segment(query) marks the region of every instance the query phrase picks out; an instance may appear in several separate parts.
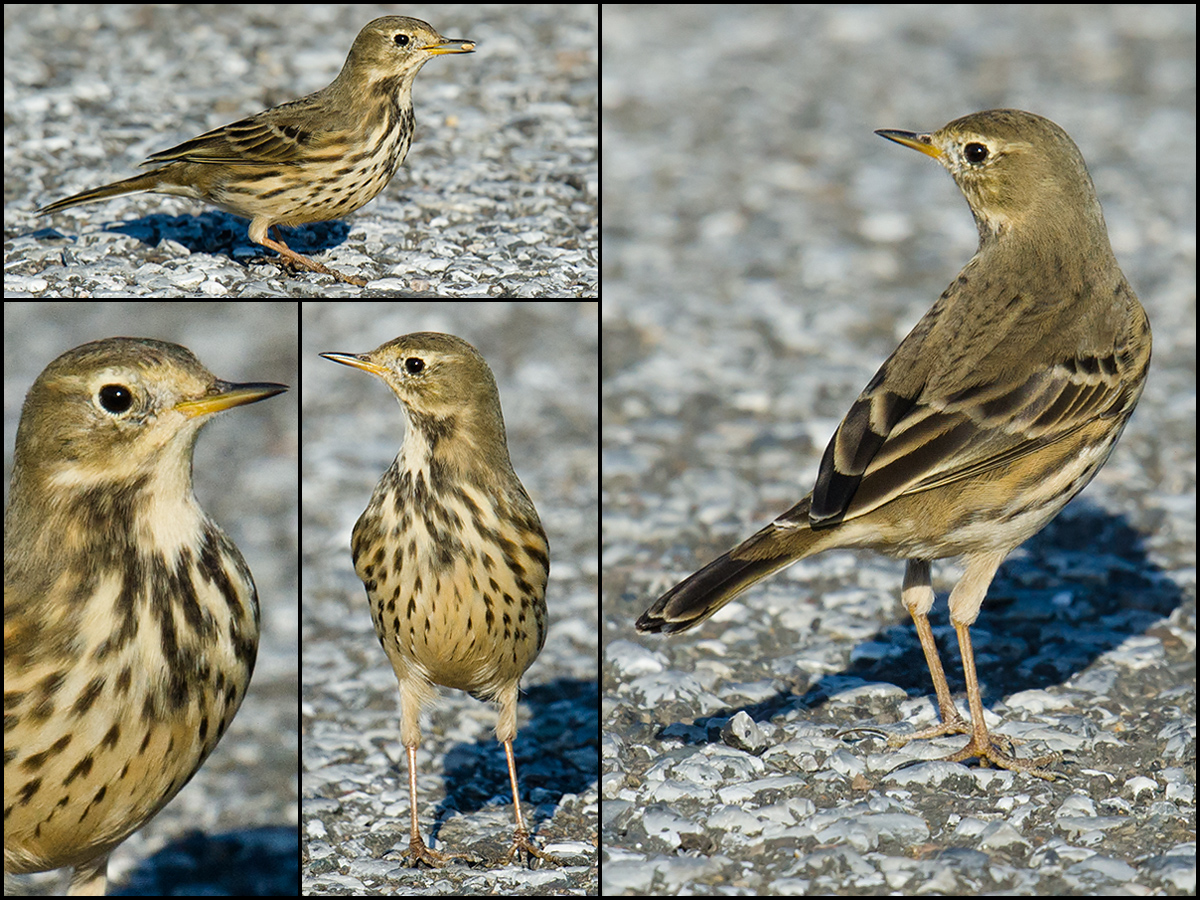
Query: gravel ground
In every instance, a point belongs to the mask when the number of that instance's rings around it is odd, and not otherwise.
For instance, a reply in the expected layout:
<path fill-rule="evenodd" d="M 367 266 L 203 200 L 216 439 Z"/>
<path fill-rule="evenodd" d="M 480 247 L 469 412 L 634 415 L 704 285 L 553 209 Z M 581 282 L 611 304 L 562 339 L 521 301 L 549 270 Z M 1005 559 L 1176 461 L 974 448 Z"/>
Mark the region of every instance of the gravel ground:
<path fill-rule="evenodd" d="M 260 599 L 262 627 L 258 657 L 247 696 L 228 733 L 192 780 L 150 824 L 119 846 L 109 864 L 110 879 L 121 892 L 140 894 L 269 894 L 295 891 L 297 879 L 298 759 L 298 529 L 297 476 L 299 385 L 296 356 L 298 320 L 296 304 L 227 304 L 9 303 L 4 304 L 4 417 L 6 498 L 16 429 L 25 393 L 42 369 L 65 350 L 94 339 L 121 335 L 151 337 L 187 345 L 215 375 L 234 381 L 273 381 L 291 385 L 289 393 L 223 415 L 205 428 L 196 445 L 194 475 L 199 503 L 233 538 L 253 572 Z M 55 875 L 24 879 L 48 889 Z"/>
<path fill-rule="evenodd" d="M 6 297 L 454 297 L 471 299 L 597 296 L 597 14 L 596 6 L 436 6 L 343 5 L 291 6 L 116 5 L 34 6 L 5 6 L 5 264 Z M 381 195 L 345 220 L 286 230 L 285 242 L 331 266 L 374 279 L 366 290 L 310 273 L 288 278 L 272 263 L 253 260 L 274 255 L 248 240 L 247 221 L 184 198 L 135 194 L 38 218 L 32 212 L 50 200 L 133 175 L 144 158 L 213 128 L 320 89 L 335 78 L 359 29 L 374 17 L 399 13 L 426 19 L 444 34 L 478 42 L 474 55 L 432 60 L 421 72 L 413 89 L 418 131 L 404 166 Z"/>
<path fill-rule="evenodd" d="M 598 776 L 597 667 L 597 307 L 591 303 L 549 304 L 304 304 L 305 413 L 303 766 L 304 893 L 338 895 L 422 893 L 532 895 L 595 894 L 597 887 Z M 361 583 L 354 573 L 349 550 L 350 532 L 377 482 L 397 452 L 403 433 L 402 412 L 386 387 L 368 375 L 316 358 L 318 351 L 364 352 L 403 333 L 424 330 L 453 332 L 474 344 L 491 365 L 498 382 L 514 466 L 538 509 L 551 544 L 548 642 L 524 679 L 515 746 L 524 812 L 539 841 L 570 864 L 560 867 L 473 868 L 460 864 L 436 871 L 401 868 L 398 852 L 408 846 L 407 761 L 399 737 L 397 682 L 374 634 Z M 473 700 L 463 692 L 443 689 L 423 717 L 418 763 L 419 813 L 423 837 L 436 848 L 464 849 L 488 859 L 504 855 L 512 834 L 512 806 L 503 752 L 494 735 L 497 707 Z"/>
<path fill-rule="evenodd" d="M 675 7 L 607 7 L 605 21 L 605 303 L 603 323 L 604 618 L 604 892 L 609 895 L 838 893 L 1188 894 L 1195 890 L 1195 375 L 1194 166 L 1163 166 L 1161 160 L 1194 156 L 1194 19 L 1175 9 L 980 8 L 736 7 L 695 16 Z M 859 390 L 971 255 L 977 239 L 965 202 L 939 165 L 874 137 L 873 128 L 933 129 L 962 114 L 999 105 L 1030 109 L 1058 121 L 1078 142 L 1095 178 L 1117 256 L 1148 311 L 1155 333 L 1155 357 L 1144 397 L 1113 457 L 1085 493 L 1003 565 L 973 631 L 985 704 L 995 730 L 1065 754 L 1059 782 L 934 760 L 966 741 L 960 736 L 889 752 L 880 739 L 837 736 L 855 725 L 899 731 L 932 723 L 937 712 L 914 628 L 898 601 L 903 565 L 877 555 L 830 551 L 761 583 L 697 630 L 668 639 L 635 634 L 632 622 L 659 593 L 787 508 L 810 489 L 826 442 Z M 964 697 L 960 665 L 944 596 L 960 569 L 936 565 L 934 625 L 956 698 Z"/>

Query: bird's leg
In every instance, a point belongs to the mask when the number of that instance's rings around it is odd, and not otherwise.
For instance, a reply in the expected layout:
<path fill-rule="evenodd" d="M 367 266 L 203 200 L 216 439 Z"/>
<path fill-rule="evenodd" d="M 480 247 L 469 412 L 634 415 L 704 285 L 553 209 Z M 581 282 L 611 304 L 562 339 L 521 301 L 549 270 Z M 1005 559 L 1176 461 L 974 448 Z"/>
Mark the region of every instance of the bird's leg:
<path fill-rule="evenodd" d="M 969 628 L 975 621 L 992 580 L 1006 552 L 979 553 L 968 558 L 965 571 L 952 592 L 949 602 L 951 621 L 956 631 L 962 660 L 971 720 L 967 724 L 953 705 L 927 617 L 933 599 L 928 562 L 910 560 L 905 579 L 904 601 L 913 616 L 934 683 L 942 719 L 940 724 L 901 738 L 889 738 L 889 746 L 900 747 L 912 740 L 959 733 L 971 735 L 967 746 L 944 759 L 955 762 L 977 757 L 984 766 L 989 764 L 1015 771 L 1022 771 L 1049 780 L 1054 780 L 1054 775 L 1044 770 L 1044 766 L 1060 758 L 1058 754 L 1031 760 L 1017 759 L 1010 748 L 1020 740 L 990 734 L 985 719 Z"/>
<path fill-rule="evenodd" d="M 417 867 L 422 864 L 435 868 L 445 867 L 454 859 L 473 860 L 468 854 L 440 852 L 433 850 L 426 846 L 420 834 L 418 821 L 416 775 L 416 747 L 407 746 L 411 819 L 411 831 L 409 849 L 401 853 L 406 865 Z"/>
<path fill-rule="evenodd" d="M 949 761 L 958 762 L 974 757 L 979 759 L 982 765 L 993 764 L 1001 768 L 1023 772 L 1050 781 L 1056 780 L 1056 776 L 1044 768 L 1048 765 L 1061 760 L 1061 754 L 1057 753 L 1033 759 L 1023 759 L 1013 756 L 1010 749 L 1002 748 L 1001 743 L 1020 743 L 1012 738 L 998 738 L 990 734 L 984 720 L 982 703 L 968 625 L 955 623 L 963 664 L 972 723 L 971 739 L 963 749 L 945 758 Z"/>
<path fill-rule="evenodd" d="M 913 734 L 889 738 L 888 743 L 891 747 L 901 747 L 912 740 L 932 738 L 949 734 L 968 733 L 970 729 L 955 707 L 928 618 L 928 612 L 933 605 L 934 595 L 931 584 L 930 563 L 925 560 L 909 560 L 906 567 L 902 591 L 902 602 L 912 617 L 932 679 L 939 707 L 941 722 Z"/>
<path fill-rule="evenodd" d="M 911 734 L 889 736 L 881 730 L 869 727 L 847 729 L 838 735 L 870 733 L 886 738 L 888 746 L 894 749 L 902 747 L 911 741 L 939 737 L 949 734 L 970 733 L 970 725 L 962 718 L 954 704 L 927 614 L 934 603 L 929 560 L 910 559 L 907 563 L 901 597 L 902 603 L 912 616 L 930 673 L 938 703 L 941 722 Z"/>
<path fill-rule="evenodd" d="M 284 268 L 303 268 L 318 273 L 328 275 L 342 282 L 361 287 L 366 286 L 367 281 L 360 277 L 347 275 L 328 268 L 320 263 L 289 248 L 280 235 L 277 240 L 270 237 L 269 228 L 265 228 L 259 234 L 252 224 L 250 236 L 253 241 L 278 253 L 280 258 L 274 261 Z"/>
<path fill-rule="evenodd" d="M 521 812 L 515 763 L 511 740 L 505 740 L 503 744 L 506 756 L 513 798 L 515 818 L 515 829 L 511 848 L 502 860 L 502 864 L 508 864 L 514 861 L 527 863 L 532 869 L 535 857 L 553 865 L 562 865 L 562 860 L 540 849 L 533 842 L 526 826 Z"/>

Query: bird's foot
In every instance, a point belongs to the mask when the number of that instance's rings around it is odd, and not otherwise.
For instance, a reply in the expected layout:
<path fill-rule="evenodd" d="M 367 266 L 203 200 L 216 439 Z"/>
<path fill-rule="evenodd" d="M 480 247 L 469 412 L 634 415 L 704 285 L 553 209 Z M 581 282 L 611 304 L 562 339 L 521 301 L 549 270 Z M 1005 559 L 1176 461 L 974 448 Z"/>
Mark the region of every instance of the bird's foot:
<path fill-rule="evenodd" d="M 885 740 L 890 749 L 899 749 L 916 740 L 923 740 L 955 734 L 971 734 L 971 739 L 964 748 L 947 756 L 933 759 L 954 762 L 977 758 L 984 767 L 991 765 L 1009 770 L 1023 772 L 1052 782 L 1058 777 L 1045 768 L 1049 765 L 1062 761 L 1062 754 L 1056 752 L 1045 756 L 1029 759 L 1018 758 L 1014 755 L 1013 748 L 1026 742 L 1022 739 L 992 733 L 982 728 L 978 733 L 968 721 L 956 713 L 945 721 L 910 734 L 894 735 L 878 728 L 868 726 L 851 728 L 838 732 L 838 737 L 863 734 L 876 736 Z"/>
<path fill-rule="evenodd" d="M 1022 772 L 1049 781 L 1056 781 L 1058 776 L 1045 767 L 1063 761 L 1062 753 L 1054 752 L 1044 756 L 1030 759 L 1019 758 L 1013 755 L 1012 750 L 1013 745 L 1024 743 L 1022 740 L 1005 736 L 997 736 L 985 731 L 981 735 L 973 733 L 971 740 L 963 749 L 943 758 L 947 761 L 959 762 L 972 758 L 977 758 L 982 766 L 987 767 L 991 765 L 1013 771 Z"/>
<path fill-rule="evenodd" d="M 441 852 L 430 849 L 418 835 L 410 841 L 408 849 L 401 854 L 404 866 L 415 867 L 426 865 L 432 868 L 441 868 L 446 866 L 456 859 L 461 859 L 470 864 L 476 864 L 479 860 L 470 854 L 450 852 Z"/>
<path fill-rule="evenodd" d="M 514 862 L 533 868 L 536 864 L 535 860 L 539 859 L 551 865 L 562 865 L 562 860 L 540 849 L 532 840 L 528 832 L 522 829 L 514 831 L 512 846 L 501 862 L 504 866 Z"/>
<path fill-rule="evenodd" d="M 889 748 L 898 749 L 915 740 L 924 740 L 954 734 L 972 734 L 972 726 L 955 711 L 953 715 L 934 725 L 910 734 L 894 734 L 881 728 L 870 726 L 857 726 L 839 731 L 836 736 L 840 738 L 855 735 L 871 735 L 885 740 Z"/>

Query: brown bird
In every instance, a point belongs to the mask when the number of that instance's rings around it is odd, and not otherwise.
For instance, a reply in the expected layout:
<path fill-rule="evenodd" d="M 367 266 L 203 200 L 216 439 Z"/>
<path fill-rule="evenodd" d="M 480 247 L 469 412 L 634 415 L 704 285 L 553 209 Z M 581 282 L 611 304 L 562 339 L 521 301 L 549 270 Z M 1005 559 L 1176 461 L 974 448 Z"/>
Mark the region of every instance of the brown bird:
<path fill-rule="evenodd" d="M 1006 555 L 1048 523 L 1094 476 L 1110 454 L 1141 394 L 1150 362 L 1151 336 L 1146 314 L 1115 261 L 1091 178 L 1076 145 L 1060 127 L 1043 117 L 1016 110 L 993 110 L 965 116 L 930 134 L 888 130 L 877 133 L 937 159 L 955 179 L 975 216 L 981 242 L 974 257 L 872 378 L 839 426 L 825 452 L 813 491 L 768 526 L 666 592 L 637 621 L 638 631 L 674 633 L 697 625 L 758 581 L 800 559 L 833 548 L 866 548 L 907 560 L 901 600 L 912 616 L 932 676 L 942 723 L 889 744 L 953 733 L 970 734 L 966 747 L 947 758 L 958 762 L 969 758 L 1050 779 L 1049 758 L 1015 759 L 987 729 L 969 633 L 996 571 Z M 971 721 L 965 722 L 954 707 L 927 617 L 935 597 L 930 582 L 931 560 L 961 556 L 966 570 L 950 595 L 949 606 L 963 661 Z"/>
<path fill-rule="evenodd" d="M 208 132 L 175 147 L 151 155 L 142 165 L 164 164 L 149 172 L 52 202 L 37 211 L 41 215 L 127 193 L 146 192 L 177 195 L 203 200 L 225 211 L 250 219 L 249 234 L 251 241 L 277 251 L 286 262 L 362 287 L 367 280 L 336 272 L 268 237 L 270 226 L 292 226 L 341 218 L 362 207 L 385 188 L 404 160 L 413 139 L 415 123 L 411 93 L 415 77 L 424 64 L 437 55 L 473 52 L 475 43 L 442 37 L 426 22 L 408 17 L 388 16 L 375 19 L 360 31 L 337 78 L 322 90 Z"/>
<path fill-rule="evenodd" d="M 366 354 L 321 353 L 324 358 L 377 375 L 395 393 L 408 423 L 400 451 L 353 529 L 352 551 L 356 572 L 366 587 L 376 633 L 400 683 L 401 737 L 408 756 L 411 821 L 410 846 L 404 855 L 410 863 L 439 867 L 466 854 L 434 852 L 421 839 L 417 815 L 416 764 L 421 707 L 433 698 L 437 684 L 500 704 L 495 736 L 504 746 L 514 803 L 515 831 L 505 862 L 521 858 L 560 862 L 533 844 L 521 811 L 513 746 L 520 679 L 545 645 L 549 548 L 538 514 L 510 462 L 498 390 L 488 363 L 467 341 L 444 333 L 417 333 L 399 337 Z"/>
<path fill-rule="evenodd" d="M 234 543 L 199 507 L 192 491 L 192 455 L 199 428 L 217 412 L 272 397 L 288 388 L 270 383 L 235 384 L 218 380 L 182 346 L 153 340 L 112 338 L 82 345 L 59 356 L 39 376 L 26 397 L 16 437 L 12 482 L 5 515 L 4 754 L 5 872 L 21 874 L 73 866 L 71 894 L 104 894 L 108 854 L 176 795 L 215 748 L 242 702 L 254 666 L 259 633 L 259 610 L 252 575 Z"/>

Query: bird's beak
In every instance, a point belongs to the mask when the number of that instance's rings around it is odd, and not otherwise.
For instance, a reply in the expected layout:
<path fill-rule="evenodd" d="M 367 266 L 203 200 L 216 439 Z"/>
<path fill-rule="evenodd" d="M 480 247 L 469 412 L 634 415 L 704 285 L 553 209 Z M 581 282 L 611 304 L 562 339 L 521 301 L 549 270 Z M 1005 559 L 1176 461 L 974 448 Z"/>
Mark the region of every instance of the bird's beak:
<path fill-rule="evenodd" d="M 359 369 L 381 377 L 387 377 L 389 370 L 385 367 L 373 362 L 365 355 L 344 353 L 324 352 L 320 356 L 335 362 Z"/>
<path fill-rule="evenodd" d="M 923 153 L 941 161 L 943 156 L 942 151 L 932 143 L 932 135 L 896 130 L 883 129 L 874 131 L 880 136 Z"/>
<path fill-rule="evenodd" d="M 198 399 L 181 401 L 175 405 L 175 409 L 190 418 L 202 417 L 234 407 L 251 403 L 279 394 L 288 390 L 287 386 L 274 383 L 233 383 L 218 381 L 212 390 L 216 392 Z"/>
<path fill-rule="evenodd" d="M 475 42 L 458 39 L 447 39 L 440 43 L 423 46 L 420 49 L 433 55 L 438 55 L 458 53 L 467 53 L 474 52 L 475 48 Z"/>

